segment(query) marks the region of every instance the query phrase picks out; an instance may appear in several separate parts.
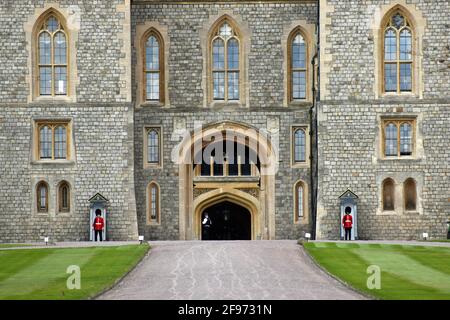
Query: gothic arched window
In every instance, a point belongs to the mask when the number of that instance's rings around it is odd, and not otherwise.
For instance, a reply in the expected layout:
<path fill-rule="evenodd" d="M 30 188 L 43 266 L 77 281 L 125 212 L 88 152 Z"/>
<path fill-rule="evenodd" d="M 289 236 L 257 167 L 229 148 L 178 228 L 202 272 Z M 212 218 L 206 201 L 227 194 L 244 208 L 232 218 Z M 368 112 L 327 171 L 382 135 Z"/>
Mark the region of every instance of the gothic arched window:
<path fill-rule="evenodd" d="M 395 11 L 389 18 L 384 28 L 384 52 L 383 57 L 384 65 L 383 69 L 384 75 L 384 92 L 392 92 L 396 93 L 407 92 L 412 92 L 413 66 L 413 31 L 412 26 L 408 18 L 403 15 L 401 11 Z"/>
<path fill-rule="evenodd" d="M 70 188 L 69 184 L 65 181 L 64 181 L 59 184 L 58 191 L 58 211 L 61 212 L 69 212 L 70 210 Z"/>
<path fill-rule="evenodd" d="M 56 96 L 67 95 L 68 79 L 68 50 L 66 29 L 63 22 L 54 13 L 49 13 L 42 21 L 38 29 L 37 38 L 37 62 L 38 68 L 37 73 L 38 79 L 37 83 L 38 91 L 40 96 Z"/>
<path fill-rule="evenodd" d="M 295 184 L 294 189 L 294 221 L 297 222 L 301 221 L 305 216 L 306 212 L 306 185 L 303 181 L 299 181 Z"/>
<path fill-rule="evenodd" d="M 289 97 L 290 101 L 297 100 L 303 100 L 307 98 L 307 92 L 308 74 L 307 70 L 308 62 L 307 63 L 308 53 L 307 43 L 304 34 L 297 28 L 290 34 L 288 41 L 288 71 Z"/>
<path fill-rule="evenodd" d="M 388 178 L 383 181 L 382 188 L 382 197 L 383 197 L 382 201 L 383 207 L 383 211 L 394 211 L 395 209 L 395 185 L 394 181 L 390 178 Z"/>
<path fill-rule="evenodd" d="M 36 190 L 36 194 L 37 200 L 36 198 L 37 207 L 37 211 L 41 213 L 47 213 L 48 211 L 48 198 L 49 200 L 48 191 L 48 186 L 46 182 L 42 181 L 37 184 Z"/>
<path fill-rule="evenodd" d="M 160 191 L 159 186 L 156 182 L 152 182 L 148 185 L 147 192 L 148 205 L 147 212 L 147 217 L 148 223 L 152 224 L 153 223 L 159 223 L 160 221 Z"/>
<path fill-rule="evenodd" d="M 405 210 L 410 211 L 415 211 L 417 206 L 417 196 L 416 183 L 414 179 L 410 178 L 408 178 L 404 183 L 404 206 Z"/>
<path fill-rule="evenodd" d="M 236 28 L 229 19 L 223 19 L 212 32 L 210 41 L 211 53 L 211 77 L 212 99 L 227 101 L 240 99 L 240 62 L 241 42 L 240 44 L 239 34 Z"/>
<path fill-rule="evenodd" d="M 306 137 L 305 130 L 301 128 L 299 128 L 294 131 L 294 161 L 295 163 L 304 162 L 306 161 Z"/>
<path fill-rule="evenodd" d="M 143 54 L 144 60 L 144 100 L 149 101 L 164 102 L 164 44 L 161 35 L 153 27 L 144 36 L 145 41 L 144 48 L 145 53 Z"/>

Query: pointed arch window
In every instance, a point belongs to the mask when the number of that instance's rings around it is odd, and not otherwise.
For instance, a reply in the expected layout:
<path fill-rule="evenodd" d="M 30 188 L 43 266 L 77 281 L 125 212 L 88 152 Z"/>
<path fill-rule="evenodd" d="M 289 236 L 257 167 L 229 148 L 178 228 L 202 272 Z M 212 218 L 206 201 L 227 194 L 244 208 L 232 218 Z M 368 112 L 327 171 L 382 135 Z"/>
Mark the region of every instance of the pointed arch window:
<path fill-rule="evenodd" d="M 143 56 L 144 60 L 143 67 L 144 65 L 144 100 L 151 102 L 159 102 L 164 103 L 164 45 L 162 37 L 157 30 L 152 28 L 148 31 L 144 37 L 144 43 L 143 47 L 145 52 Z"/>
<path fill-rule="evenodd" d="M 64 96 L 68 94 L 68 52 L 66 28 L 63 23 L 55 14 L 51 13 L 44 18 L 38 29 L 37 38 L 37 62 L 38 66 L 37 75 L 38 80 L 37 82 L 38 92 L 40 96 Z"/>
<path fill-rule="evenodd" d="M 306 161 L 306 137 L 305 130 L 302 128 L 295 128 L 294 131 L 294 135 L 293 139 L 294 141 L 293 146 L 294 150 L 294 162 L 297 163 L 301 163 Z"/>
<path fill-rule="evenodd" d="M 38 159 L 43 160 L 66 160 L 70 158 L 70 154 L 68 151 L 69 142 L 68 138 L 68 134 L 70 123 L 68 122 L 58 122 L 46 121 L 40 122 L 40 120 L 37 124 Z"/>
<path fill-rule="evenodd" d="M 413 30 L 410 20 L 400 11 L 395 11 L 390 17 L 384 27 L 384 52 L 383 56 L 384 66 L 384 92 L 402 93 L 403 92 L 412 92 L 413 84 Z"/>
<path fill-rule="evenodd" d="M 295 184 L 294 189 L 294 221 L 297 222 L 301 221 L 305 216 L 306 212 L 306 185 L 303 181 L 299 181 Z"/>
<path fill-rule="evenodd" d="M 404 206 L 405 210 L 410 211 L 416 211 L 417 207 L 417 194 L 416 183 L 414 179 L 410 178 L 408 178 L 404 183 Z"/>
<path fill-rule="evenodd" d="M 160 222 L 160 192 L 159 185 L 155 182 L 151 182 L 148 187 L 147 190 L 148 195 L 147 196 L 148 201 L 147 212 L 147 217 L 148 223 L 153 224 L 161 223 Z"/>
<path fill-rule="evenodd" d="M 410 119 L 394 119 L 390 120 L 384 120 L 383 134 L 384 152 L 385 157 L 397 157 L 412 156 L 414 148 L 414 135 L 415 121 Z"/>
<path fill-rule="evenodd" d="M 241 44 L 238 31 L 228 19 L 223 19 L 212 33 L 210 45 L 211 47 L 211 80 L 212 96 L 213 100 L 222 100 L 226 101 L 239 100 L 240 98 L 241 72 L 240 68 L 241 58 Z"/>
<path fill-rule="evenodd" d="M 49 200 L 48 191 L 48 186 L 46 182 L 42 181 L 37 184 L 36 190 L 36 194 L 37 200 L 36 198 L 37 207 L 37 211 L 40 213 L 47 213 L 48 211 L 48 198 Z"/>
<path fill-rule="evenodd" d="M 388 178 L 383 181 L 382 188 L 382 199 L 383 211 L 394 211 L 395 209 L 395 186 L 394 181 L 390 178 Z"/>
<path fill-rule="evenodd" d="M 307 68 L 308 64 L 308 49 L 306 39 L 304 33 L 298 28 L 291 33 L 288 39 L 288 77 L 288 83 L 289 97 L 290 101 L 303 100 L 307 98 L 308 78 L 308 72 Z"/>
<path fill-rule="evenodd" d="M 64 181 L 62 182 L 61 182 L 58 188 L 58 211 L 61 212 L 70 212 L 70 188 L 69 184 L 65 181 Z"/>

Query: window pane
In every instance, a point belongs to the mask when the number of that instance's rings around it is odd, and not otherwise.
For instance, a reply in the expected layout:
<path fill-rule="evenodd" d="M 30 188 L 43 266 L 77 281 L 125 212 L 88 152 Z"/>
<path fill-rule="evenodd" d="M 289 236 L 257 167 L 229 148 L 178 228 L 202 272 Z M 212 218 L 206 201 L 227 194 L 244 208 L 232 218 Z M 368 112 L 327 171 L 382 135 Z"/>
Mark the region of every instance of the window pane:
<path fill-rule="evenodd" d="M 226 22 L 220 27 L 219 31 L 219 35 L 225 38 L 225 39 L 231 36 L 232 34 L 232 30 L 230 26 Z"/>
<path fill-rule="evenodd" d="M 238 100 L 239 98 L 239 72 L 229 72 L 228 75 L 228 99 L 231 100 Z"/>
<path fill-rule="evenodd" d="M 68 200 L 68 188 L 67 186 L 63 186 L 61 192 L 61 206 L 63 209 L 67 209 L 69 207 Z"/>
<path fill-rule="evenodd" d="M 157 187 L 154 185 L 152 185 L 151 188 L 151 220 L 156 220 L 157 218 Z"/>
<path fill-rule="evenodd" d="M 39 68 L 40 74 L 39 84 L 40 88 L 40 95 L 51 95 L 51 90 L 52 78 L 51 71 L 52 71 L 51 67 L 41 67 Z"/>
<path fill-rule="evenodd" d="M 227 43 L 227 49 L 228 69 L 239 69 L 239 44 L 237 40 L 233 38 L 234 39 L 230 39 Z"/>
<path fill-rule="evenodd" d="M 150 130 L 148 133 L 148 162 L 151 163 L 159 163 L 159 133 L 155 130 Z"/>
<path fill-rule="evenodd" d="M 55 35 L 54 40 L 54 63 L 57 64 L 66 64 L 66 38 L 64 34 L 65 33 L 59 32 Z"/>
<path fill-rule="evenodd" d="M 146 99 L 149 100 L 159 100 L 160 96 L 159 87 L 160 87 L 159 72 L 153 73 L 146 73 Z"/>
<path fill-rule="evenodd" d="M 408 123 L 402 123 L 400 127 L 400 155 L 411 155 L 412 153 L 412 132 L 411 125 Z"/>
<path fill-rule="evenodd" d="M 51 64 L 51 39 L 50 35 L 46 32 L 44 32 L 40 34 L 39 39 L 39 64 Z"/>
<path fill-rule="evenodd" d="M 67 71 L 66 67 L 55 67 L 55 86 L 54 91 L 56 95 L 64 95 L 66 94 L 67 80 Z"/>
<path fill-rule="evenodd" d="M 214 170 L 213 175 L 216 176 L 223 176 L 223 164 L 214 162 L 213 167 L 213 172 Z"/>
<path fill-rule="evenodd" d="M 385 127 L 385 155 L 388 156 L 397 156 L 397 127 L 395 124 L 391 123 Z"/>
<path fill-rule="evenodd" d="M 219 39 L 217 39 L 213 41 L 213 69 L 216 70 L 223 70 L 225 67 L 225 62 L 224 44 L 223 40 Z"/>
<path fill-rule="evenodd" d="M 396 31 L 395 33 L 393 29 L 388 29 L 385 34 L 385 60 L 390 61 L 395 61 L 397 58 L 397 44 Z"/>
<path fill-rule="evenodd" d="M 392 17 L 392 25 L 393 25 L 398 29 L 400 29 L 404 24 L 405 20 L 403 16 L 399 13 L 398 13 Z"/>
<path fill-rule="evenodd" d="M 43 159 L 51 159 L 52 157 L 52 131 L 50 127 L 46 126 L 45 126 L 40 129 L 40 135 L 39 139 L 41 140 L 39 141 L 40 147 L 40 158 Z"/>
<path fill-rule="evenodd" d="M 411 67 L 411 63 L 404 63 L 400 64 L 400 90 L 403 91 L 407 91 L 405 92 L 411 91 L 412 83 Z"/>
<path fill-rule="evenodd" d="M 294 39 L 292 45 L 292 67 L 295 68 L 306 68 L 306 46 L 303 38 L 299 33 Z"/>
<path fill-rule="evenodd" d="M 388 92 L 396 92 L 397 90 L 397 64 L 385 64 L 385 91 Z"/>
<path fill-rule="evenodd" d="M 46 210 L 47 206 L 47 189 L 45 185 L 41 185 L 38 190 L 39 194 L 39 209 L 42 210 Z"/>
<path fill-rule="evenodd" d="M 55 159 L 66 159 L 66 141 L 67 143 L 66 136 L 66 128 L 62 126 L 60 126 L 55 129 Z"/>
<path fill-rule="evenodd" d="M 150 36 L 147 41 L 146 46 L 146 70 L 152 70 L 156 71 L 159 70 L 159 44 L 155 36 Z"/>
<path fill-rule="evenodd" d="M 300 184 L 297 188 L 297 217 L 303 217 L 303 186 L 301 185 Z"/>
<path fill-rule="evenodd" d="M 294 71 L 292 75 L 292 98 L 295 99 L 305 99 L 306 97 L 306 71 Z"/>
<path fill-rule="evenodd" d="M 58 20 L 54 17 L 53 16 L 49 18 L 47 22 L 47 28 L 50 32 L 54 32 L 54 31 L 58 30 Z"/>
<path fill-rule="evenodd" d="M 400 60 L 411 60 L 411 53 L 412 49 L 411 40 L 411 34 L 409 30 L 405 29 L 400 32 Z"/>
<path fill-rule="evenodd" d="M 213 91 L 214 99 L 224 99 L 225 95 L 225 73 L 223 72 L 214 72 L 213 75 Z"/>
<path fill-rule="evenodd" d="M 303 130 L 299 129 L 295 131 L 294 138 L 294 158 L 295 162 L 301 162 L 305 161 L 305 149 L 306 145 L 305 140 L 305 133 Z"/>

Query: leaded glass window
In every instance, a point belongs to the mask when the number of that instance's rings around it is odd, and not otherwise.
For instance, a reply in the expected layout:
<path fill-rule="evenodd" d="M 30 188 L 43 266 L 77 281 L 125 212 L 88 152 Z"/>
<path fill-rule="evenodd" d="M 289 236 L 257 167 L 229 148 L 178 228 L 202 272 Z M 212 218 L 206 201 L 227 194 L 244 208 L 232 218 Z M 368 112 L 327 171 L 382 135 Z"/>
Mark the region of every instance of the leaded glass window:
<path fill-rule="evenodd" d="M 412 52 L 413 48 L 412 37 L 412 27 L 408 20 L 400 12 L 396 12 L 391 18 L 385 27 L 384 36 L 384 91 L 399 93 L 412 91 L 412 67 L 413 63 Z"/>
<path fill-rule="evenodd" d="M 305 130 L 301 128 L 298 128 L 294 130 L 294 162 L 305 162 L 306 158 L 306 139 Z"/>
<path fill-rule="evenodd" d="M 44 21 L 39 29 L 37 45 L 38 49 L 38 91 L 40 96 L 48 96 L 67 95 L 68 69 L 67 63 L 68 49 L 66 32 L 64 26 L 58 18 L 53 15 L 49 15 Z"/>
<path fill-rule="evenodd" d="M 58 198 L 59 204 L 59 212 L 69 212 L 70 210 L 70 188 L 67 182 L 66 183 L 65 181 L 60 183 L 59 188 L 59 200 Z"/>
<path fill-rule="evenodd" d="M 297 31 L 292 38 L 290 46 L 291 50 L 290 55 L 290 84 L 291 100 L 297 100 L 306 99 L 307 85 L 307 49 L 305 40 L 302 34 Z"/>
<path fill-rule="evenodd" d="M 384 154 L 386 157 L 390 157 L 411 156 L 413 153 L 414 144 L 413 137 L 414 133 L 413 129 L 414 121 L 412 120 L 390 120 L 384 122 Z"/>
<path fill-rule="evenodd" d="M 44 182 L 39 182 L 36 189 L 37 203 L 37 211 L 40 212 L 47 212 L 48 210 L 48 187 L 46 183 Z"/>
<path fill-rule="evenodd" d="M 236 30 L 231 26 L 229 22 L 225 20 L 219 27 L 213 37 L 211 43 L 212 53 L 211 51 L 212 59 L 212 92 L 214 100 L 239 100 L 240 96 L 240 42 Z"/>
<path fill-rule="evenodd" d="M 163 45 L 161 36 L 155 30 L 151 30 L 146 40 L 145 45 L 144 64 L 145 100 L 150 101 L 163 101 Z"/>
<path fill-rule="evenodd" d="M 159 187 L 155 182 L 153 182 L 149 184 L 148 191 L 148 219 L 150 223 L 159 223 L 160 210 L 159 203 L 159 198 L 160 194 Z"/>
<path fill-rule="evenodd" d="M 302 218 L 304 215 L 304 190 L 303 183 L 299 182 L 296 186 L 296 214 L 297 218 Z"/>
<path fill-rule="evenodd" d="M 50 123 L 38 123 L 38 149 L 39 159 L 46 160 L 68 159 L 68 142 L 67 137 L 68 123 Z"/>
<path fill-rule="evenodd" d="M 147 132 L 147 162 L 153 164 L 159 164 L 160 162 L 160 132 L 159 128 L 149 128 Z"/>

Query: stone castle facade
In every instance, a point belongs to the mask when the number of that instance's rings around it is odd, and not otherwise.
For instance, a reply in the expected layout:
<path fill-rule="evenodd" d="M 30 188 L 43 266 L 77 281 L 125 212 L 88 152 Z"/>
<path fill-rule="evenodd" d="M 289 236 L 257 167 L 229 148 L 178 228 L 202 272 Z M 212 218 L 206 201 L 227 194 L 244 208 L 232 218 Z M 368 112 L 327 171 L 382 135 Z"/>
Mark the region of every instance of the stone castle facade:
<path fill-rule="evenodd" d="M 201 217 L 205 211 L 232 203 L 248 214 L 250 239 L 297 239 L 310 232 L 318 239 L 340 238 L 340 195 L 350 189 L 357 197 L 358 238 L 363 239 L 419 239 L 425 231 L 433 238 L 445 238 L 450 217 L 450 3 L 446 0 L 294 1 L 106 0 L 7 1 L 0 2 L 0 146 L 0 242 L 36 241 L 47 235 L 56 240 L 88 240 L 90 225 L 88 200 L 98 192 L 107 199 L 107 239 L 112 240 L 136 240 L 140 233 L 148 239 L 201 239 Z M 211 146 L 229 142 L 225 133 L 235 134 L 246 155 L 255 154 L 257 161 L 230 162 L 230 148 L 211 154 L 214 166 L 194 159 Z M 217 160 L 223 151 L 224 164 Z"/>

